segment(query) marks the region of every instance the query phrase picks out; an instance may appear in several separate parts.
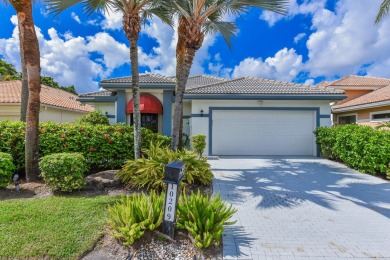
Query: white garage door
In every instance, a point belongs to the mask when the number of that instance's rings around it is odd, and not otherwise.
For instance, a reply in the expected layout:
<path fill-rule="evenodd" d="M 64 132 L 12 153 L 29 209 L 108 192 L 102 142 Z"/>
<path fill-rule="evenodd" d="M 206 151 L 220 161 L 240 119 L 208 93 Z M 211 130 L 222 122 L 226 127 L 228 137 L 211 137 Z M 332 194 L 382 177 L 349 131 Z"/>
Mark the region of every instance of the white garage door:
<path fill-rule="evenodd" d="M 315 128 L 315 111 L 309 111 L 259 110 L 214 110 L 212 116 L 212 155 L 314 155 L 315 147 L 315 141 L 313 132 Z"/>

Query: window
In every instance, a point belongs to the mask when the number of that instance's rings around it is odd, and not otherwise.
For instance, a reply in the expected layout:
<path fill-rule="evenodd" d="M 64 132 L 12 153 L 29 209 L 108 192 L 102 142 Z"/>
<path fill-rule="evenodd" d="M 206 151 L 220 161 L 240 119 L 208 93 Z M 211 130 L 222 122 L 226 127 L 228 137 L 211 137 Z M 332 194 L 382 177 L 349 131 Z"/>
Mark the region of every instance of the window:
<path fill-rule="evenodd" d="M 339 116 L 338 119 L 338 123 L 341 125 L 347 124 L 351 124 L 356 123 L 356 115 L 349 115 L 347 116 Z"/>
<path fill-rule="evenodd" d="M 158 114 L 143 114 L 142 112 L 141 117 L 141 127 L 144 127 L 156 133 L 158 132 Z M 131 114 L 131 125 L 133 125 L 133 114 Z"/>
<path fill-rule="evenodd" d="M 386 112 L 388 113 L 382 113 L 374 114 L 372 115 L 372 119 L 386 119 L 390 120 L 390 112 Z"/>

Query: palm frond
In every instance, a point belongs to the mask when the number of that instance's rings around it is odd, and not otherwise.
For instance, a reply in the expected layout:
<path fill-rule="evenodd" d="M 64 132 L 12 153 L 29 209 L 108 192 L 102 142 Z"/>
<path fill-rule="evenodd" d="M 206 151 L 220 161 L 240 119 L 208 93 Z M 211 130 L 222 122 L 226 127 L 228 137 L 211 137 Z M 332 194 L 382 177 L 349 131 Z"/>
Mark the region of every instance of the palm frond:
<path fill-rule="evenodd" d="M 219 21 L 215 21 L 209 20 L 204 23 L 204 30 L 205 34 L 221 33 L 221 34 L 229 48 L 232 48 L 232 43 L 231 41 L 232 37 L 236 37 L 237 30 L 237 26 L 233 23 L 231 22 Z"/>
<path fill-rule="evenodd" d="M 375 24 L 378 24 L 383 18 L 389 14 L 390 6 L 390 0 L 383 0 L 382 4 L 381 4 L 380 8 L 376 17 Z"/>
<path fill-rule="evenodd" d="M 98 11 L 102 11 L 104 12 L 111 8 L 112 4 L 113 3 L 109 0 L 45 0 L 45 4 L 48 11 L 52 14 L 57 15 L 67 9 L 73 6 L 78 4 L 82 4 L 84 12 L 88 15 L 92 14 L 94 12 Z"/>

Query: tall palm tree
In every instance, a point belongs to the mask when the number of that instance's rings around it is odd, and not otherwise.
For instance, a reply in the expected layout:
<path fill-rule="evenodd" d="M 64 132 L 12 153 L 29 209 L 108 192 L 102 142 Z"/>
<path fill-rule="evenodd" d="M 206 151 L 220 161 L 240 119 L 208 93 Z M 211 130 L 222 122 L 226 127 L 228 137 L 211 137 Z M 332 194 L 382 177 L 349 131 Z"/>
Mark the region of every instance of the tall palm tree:
<path fill-rule="evenodd" d="M 59 13 L 75 4 L 82 3 L 87 14 L 90 14 L 97 11 L 108 11 L 109 9 L 122 12 L 123 16 L 122 24 L 124 32 L 130 43 L 130 55 L 132 78 L 133 108 L 134 143 L 134 156 L 136 160 L 141 157 L 141 127 L 140 104 L 139 79 L 138 62 L 138 40 L 141 29 L 141 24 L 154 15 L 158 17 L 164 22 L 171 25 L 172 20 L 170 11 L 161 3 L 164 1 L 152 0 L 47 0 L 49 10 L 55 13 Z"/>
<path fill-rule="evenodd" d="M 176 51 L 177 67 L 176 72 L 177 81 L 173 123 L 171 148 L 176 151 L 180 145 L 180 137 L 183 106 L 183 98 L 190 71 L 196 51 L 202 46 L 205 34 L 212 33 L 221 33 L 226 43 L 231 47 L 231 37 L 235 36 L 237 29 L 236 25 L 231 22 L 223 21 L 225 15 L 230 14 L 239 15 L 245 12 L 251 7 L 256 7 L 283 14 L 287 11 L 288 0 L 172 0 L 172 4 L 181 18 L 178 27 L 179 39 L 177 47 L 181 49 Z M 183 52 L 183 44 L 185 47 Z"/>
<path fill-rule="evenodd" d="M 39 177 L 38 161 L 39 157 L 39 133 L 38 129 L 39 121 L 40 97 L 41 86 L 40 83 L 40 55 L 39 44 L 34 25 L 32 10 L 32 0 L 9 0 L 17 14 L 19 33 L 21 58 L 23 71 L 24 75 L 22 80 L 27 80 L 28 88 L 28 97 L 26 119 L 25 150 L 26 178 L 28 182 L 37 180 Z"/>
<path fill-rule="evenodd" d="M 383 1 L 378 12 L 375 22 L 375 24 L 378 24 L 383 18 L 389 14 L 390 6 L 390 0 L 383 0 Z"/>

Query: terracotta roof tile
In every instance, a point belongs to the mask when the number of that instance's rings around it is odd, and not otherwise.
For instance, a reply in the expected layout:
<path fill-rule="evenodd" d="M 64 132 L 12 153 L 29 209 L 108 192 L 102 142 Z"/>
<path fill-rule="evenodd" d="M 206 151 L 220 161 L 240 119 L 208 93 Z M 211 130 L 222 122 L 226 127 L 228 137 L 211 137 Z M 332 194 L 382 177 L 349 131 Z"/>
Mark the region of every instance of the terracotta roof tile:
<path fill-rule="evenodd" d="M 93 106 L 87 105 L 83 105 L 77 100 L 78 96 L 60 89 L 52 88 L 45 85 L 41 85 L 41 95 L 40 93 L 41 100 L 41 104 L 46 105 L 62 108 L 78 111 L 86 112 L 90 112 L 94 110 Z M 0 82 L 0 103 L 21 103 L 21 81 L 18 80 L 14 81 L 8 81 Z"/>
<path fill-rule="evenodd" d="M 110 91 L 105 90 L 101 90 L 101 91 L 92 92 L 80 94 L 79 97 L 88 97 L 105 96 L 114 96 L 114 93 Z"/>
<path fill-rule="evenodd" d="M 351 100 L 342 104 L 333 106 L 333 109 L 337 109 L 355 106 L 385 101 L 390 101 L 390 85 L 376 90 L 364 95 Z"/>
<path fill-rule="evenodd" d="M 332 87 L 332 86 L 336 87 L 337 86 L 361 86 L 378 87 L 382 87 L 386 86 L 390 84 L 390 79 L 386 78 L 369 77 L 365 76 L 350 75 L 340 79 L 333 82 L 329 85 L 328 86 Z"/>

